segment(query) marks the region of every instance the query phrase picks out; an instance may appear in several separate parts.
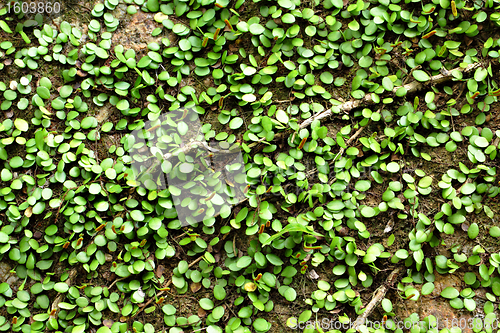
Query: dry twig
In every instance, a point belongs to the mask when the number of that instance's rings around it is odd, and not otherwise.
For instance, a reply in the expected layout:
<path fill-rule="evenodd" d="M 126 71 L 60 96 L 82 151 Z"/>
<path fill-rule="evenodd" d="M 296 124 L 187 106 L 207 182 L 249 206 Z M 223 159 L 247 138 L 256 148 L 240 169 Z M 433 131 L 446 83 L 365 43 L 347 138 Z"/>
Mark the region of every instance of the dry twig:
<path fill-rule="evenodd" d="M 385 295 L 388 291 L 389 287 L 397 278 L 402 269 L 403 268 L 399 267 L 393 270 L 387 279 L 387 282 L 377 289 L 376 293 L 372 299 L 365 308 L 365 310 L 356 320 L 352 328 L 359 332 L 359 327 L 365 324 L 366 320 L 372 311 Z"/>
<path fill-rule="evenodd" d="M 63 299 L 66 295 L 67 294 L 61 293 L 60 292 L 52 304 L 50 318 L 57 318 L 57 314 L 59 311 L 59 304 Z M 69 286 L 71 286 L 74 278 L 77 276 L 77 271 L 76 267 L 71 270 L 70 270 L 68 278 L 64 282 Z"/>
<path fill-rule="evenodd" d="M 483 63 L 475 63 L 471 64 L 464 68 L 456 68 L 450 71 L 444 72 L 446 73 L 436 75 L 431 77 L 430 82 L 434 84 L 439 84 L 447 81 L 453 78 L 452 72 L 457 71 L 465 73 L 469 72 L 481 66 Z M 336 106 L 340 111 L 348 112 L 354 109 L 363 105 L 369 105 L 375 103 L 373 99 L 371 94 L 367 94 L 364 98 L 357 100 L 352 100 Z M 332 115 L 332 109 L 329 109 L 319 113 L 303 122 L 300 126 L 301 129 L 306 127 L 310 125 L 314 120 L 318 119 L 322 119 Z M 403 86 L 406 90 L 407 94 L 416 92 L 421 89 L 425 86 L 422 82 L 414 81 L 410 83 Z M 400 87 L 395 87 L 392 92 L 395 94 Z"/>

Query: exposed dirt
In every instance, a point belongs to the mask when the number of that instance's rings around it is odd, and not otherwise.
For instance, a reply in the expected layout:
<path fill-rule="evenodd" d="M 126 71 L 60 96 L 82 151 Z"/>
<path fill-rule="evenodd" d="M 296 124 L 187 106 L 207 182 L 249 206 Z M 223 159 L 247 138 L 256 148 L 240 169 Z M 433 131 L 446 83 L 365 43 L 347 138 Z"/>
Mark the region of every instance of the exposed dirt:
<path fill-rule="evenodd" d="M 152 30 L 163 26 L 154 20 L 154 14 L 142 12 L 139 8 L 136 14 L 130 15 L 126 12 L 127 8 L 126 4 L 120 3 L 113 13 L 114 17 L 120 20 L 120 26 L 113 34 L 112 41 L 113 45 L 123 45 L 125 50 L 130 49 L 134 49 L 139 54 L 147 53 L 147 47 L 149 43 L 156 42 L 161 45 L 161 39 L 170 35 L 165 35 L 165 32 L 155 37 L 152 36 Z"/>
<path fill-rule="evenodd" d="M 466 310 L 460 311 L 452 308 L 447 301 L 439 296 L 442 290 L 447 287 L 453 287 L 460 291 L 464 288 L 463 274 L 452 274 L 442 275 L 436 272 L 435 273 L 436 278 L 434 291 L 429 295 L 421 296 L 419 300 L 415 302 L 413 301 L 395 302 L 396 306 L 395 312 L 397 320 L 402 320 L 413 313 L 417 313 L 421 319 L 422 319 L 432 314 L 438 321 L 438 330 L 445 328 L 451 329 L 454 325 L 460 327 L 464 333 L 472 332 L 471 328 L 463 322 L 469 323 L 474 314 L 472 314 Z M 421 285 L 415 284 L 414 286 L 420 293 Z"/>

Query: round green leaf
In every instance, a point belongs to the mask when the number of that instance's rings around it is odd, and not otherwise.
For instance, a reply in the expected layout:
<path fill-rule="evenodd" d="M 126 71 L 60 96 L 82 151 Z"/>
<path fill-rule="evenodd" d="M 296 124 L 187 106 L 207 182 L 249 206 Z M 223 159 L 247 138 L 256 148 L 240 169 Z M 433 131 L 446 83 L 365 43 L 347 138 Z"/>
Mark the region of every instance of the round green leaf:
<path fill-rule="evenodd" d="M 417 81 L 422 82 L 426 82 L 430 80 L 430 76 L 425 72 L 422 70 L 414 70 L 412 73 L 413 76 Z"/>
<path fill-rule="evenodd" d="M 212 300 L 208 298 L 201 298 L 199 302 L 200 307 L 205 310 L 212 310 L 214 308 L 214 304 Z"/>
<path fill-rule="evenodd" d="M 256 23 L 249 25 L 249 31 L 254 35 L 258 35 L 262 34 L 265 30 L 265 28 L 261 25 L 257 23 Z"/>
<path fill-rule="evenodd" d="M 427 282 L 422 286 L 421 293 L 423 295 L 427 295 L 431 294 L 435 287 L 433 282 Z"/>
<path fill-rule="evenodd" d="M 244 121 L 243 120 L 241 117 L 236 117 L 231 120 L 229 124 L 229 127 L 234 130 L 240 128 Z"/>
<path fill-rule="evenodd" d="M 441 291 L 441 296 L 448 299 L 453 299 L 458 297 L 459 295 L 459 294 L 458 290 L 452 287 L 447 287 Z"/>
<path fill-rule="evenodd" d="M 21 131 L 24 132 L 28 131 L 29 127 L 29 125 L 27 121 L 23 119 L 19 118 L 16 118 L 14 122 L 15 127 Z"/>
<path fill-rule="evenodd" d="M 478 236 L 479 232 L 479 227 L 477 223 L 472 223 L 469 227 L 467 231 L 468 235 L 468 236 L 470 239 L 474 239 Z"/>

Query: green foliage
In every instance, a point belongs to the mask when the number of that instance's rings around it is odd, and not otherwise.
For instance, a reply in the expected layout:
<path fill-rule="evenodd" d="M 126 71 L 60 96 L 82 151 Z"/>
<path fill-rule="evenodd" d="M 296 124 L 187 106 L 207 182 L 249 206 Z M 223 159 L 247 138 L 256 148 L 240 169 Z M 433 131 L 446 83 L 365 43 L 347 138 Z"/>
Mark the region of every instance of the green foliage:
<path fill-rule="evenodd" d="M 500 91 L 496 72 L 500 41 L 494 37 L 500 21 L 496 0 L 471 5 L 463 1 L 436 1 L 416 5 L 411 1 L 316 1 L 280 0 L 276 2 L 214 1 L 105 0 L 95 2 L 80 24 L 75 24 L 68 13 L 80 10 L 62 2 L 62 20 L 56 22 L 40 14 L 33 17 L 20 13 L 17 1 L 0 8 L 0 27 L 5 39 L 0 42 L 0 108 L 5 116 L 0 125 L 0 214 L 0 261 L 6 262 L 16 279 L 0 283 L 0 331 L 151 332 L 169 326 L 170 332 L 193 331 L 221 332 L 270 331 L 274 324 L 268 314 L 277 302 L 299 302 L 303 312 L 286 320 L 289 327 L 314 319 L 315 314 L 351 306 L 359 316 L 366 305 L 358 291 L 377 287 L 385 279 L 381 267 L 405 267 L 407 276 L 398 277 L 397 289 L 402 299 L 382 299 L 381 308 L 392 326 L 396 301 L 425 301 L 436 295 L 435 273 L 452 274 L 463 269 L 466 288 L 446 287 L 438 292 L 453 308 L 473 311 L 484 303 L 485 319 L 494 319 L 494 305 L 500 295 L 499 251 L 482 245 L 500 236 L 494 199 L 499 191 L 495 161 L 500 133 L 491 122 Z M 146 46 L 120 45 L 116 38 L 136 15 L 147 18 L 152 37 Z M 218 143 L 220 148 L 243 151 L 243 163 L 207 162 L 215 153 L 206 147 L 193 148 L 182 139 L 193 134 L 192 141 Z M 304 299 L 300 284 L 302 274 L 314 279 L 326 262 L 332 263 L 330 279 L 322 277 Z M 169 294 L 197 299 L 198 314 L 188 314 L 175 306 Z M 184 189 L 202 193 L 196 182 L 218 185 L 200 199 L 177 200 Z M 180 181 L 158 189 L 157 169 Z M 406 319 L 429 326 L 436 318 L 412 315 Z M 158 315 L 157 322 L 141 323 L 139 313 Z M 221 181 L 220 174 L 241 170 L 241 177 Z M 474 289 L 485 287 L 487 302 L 476 300 Z M 452 236 L 468 241 L 469 247 L 444 242 Z M 134 179 L 134 162 L 144 162 L 147 167 Z M 193 218 L 181 222 L 179 207 L 187 209 Z M 151 141 L 146 145 L 135 139 L 133 130 Z M 191 116 L 204 120 L 199 128 L 192 125 Z M 446 247 L 451 256 L 438 255 L 437 247 Z M 134 149 L 148 153 L 132 155 Z"/>

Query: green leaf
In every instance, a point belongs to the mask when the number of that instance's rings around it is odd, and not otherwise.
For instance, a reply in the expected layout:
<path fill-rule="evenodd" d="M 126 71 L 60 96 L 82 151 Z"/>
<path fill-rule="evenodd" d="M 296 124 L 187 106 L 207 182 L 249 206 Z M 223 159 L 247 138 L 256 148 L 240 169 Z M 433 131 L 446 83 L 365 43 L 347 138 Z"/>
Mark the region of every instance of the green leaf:
<path fill-rule="evenodd" d="M 117 109 L 120 109 L 118 110 L 123 111 L 129 109 L 129 104 L 128 100 L 123 99 L 119 101 L 116 105 Z"/>
<path fill-rule="evenodd" d="M 426 188 L 430 186 L 432 183 L 432 178 L 429 176 L 425 176 L 419 181 L 418 186 L 422 188 Z"/>
<path fill-rule="evenodd" d="M 479 273 L 482 279 L 486 281 L 489 281 L 490 277 L 489 271 L 487 266 L 485 265 L 487 264 L 481 264 L 479 268 Z"/>
<path fill-rule="evenodd" d="M 109 56 L 106 50 L 100 47 L 96 47 L 95 52 L 95 53 L 99 58 L 103 59 L 107 59 Z"/>
<path fill-rule="evenodd" d="M 266 265 L 267 261 L 265 255 L 261 252 L 257 252 L 256 254 L 255 252 L 254 258 L 258 265 L 262 266 L 262 267 Z"/>
<path fill-rule="evenodd" d="M 488 146 L 489 144 L 488 140 L 486 138 L 482 137 L 477 137 L 473 143 L 475 145 L 478 147 L 484 148 Z"/>
<path fill-rule="evenodd" d="M 139 210 L 134 210 L 130 212 L 130 216 L 131 216 L 133 220 L 138 221 L 144 221 L 144 214 Z"/>
<path fill-rule="evenodd" d="M 199 302 L 200 307 L 205 310 L 212 310 L 214 308 L 214 304 L 212 300 L 208 298 L 201 298 Z"/>
<path fill-rule="evenodd" d="M 467 231 L 468 235 L 468 236 L 470 239 L 474 239 L 478 236 L 479 232 L 479 228 L 478 224 L 474 222 L 469 227 Z"/>
<path fill-rule="evenodd" d="M 289 118 L 286 112 L 281 109 L 278 109 L 276 112 L 276 116 L 277 120 L 284 124 L 287 124 L 289 120 Z"/>
<path fill-rule="evenodd" d="M 455 298 L 449 301 L 450 305 L 450 306 L 455 309 L 462 309 L 464 306 L 463 300 L 460 298 Z"/>
<path fill-rule="evenodd" d="M 446 288 L 442 290 L 441 295 L 443 297 L 449 299 L 457 298 L 459 295 L 459 294 L 458 290 L 452 287 L 446 287 Z"/>
<path fill-rule="evenodd" d="M 494 226 L 490 228 L 489 231 L 490 236 L 497 238 L 500 237 L 500 228 L 498 226 Z"/>
<path fill-rule="evenodd" d="M 65 98 L 69 97 L 73 91 L 73 87 L 68 85 L 65 85 L 61 87 L 59 93 L 60 93 L 60 97 Z"/>
<path fill-rule="evenodd" d="M 60 293 L 66 293 L 69 289 L 69 287 L 67 283 L 59 282 L 54 284 L 54 290 Z"/>
<path fill-rule="evenodd" d="M 433 282 L 427 282 L 422 286 L 421 293 L 423 295 L 427 295 L 431 294 L 435 287 Z"/>
<path fill-rule="evenodd" d="M 333 75 L 329 72 L 325 71 L 320 76 L 320 80 L 325 84 L 329 84 L 333 83 L 334 77 L 333 79 Z"/>
<path fill-rule="evenodd" d="M 91 185 L 90 183 L 89 189 L 89 193 L 93 194 L 97 194 L 100 193 L 101 189 L 101 186 L 100 185 L 96 183 L 92 183 Z"/>
<path fill-rule="evenodd" d="M 246 94 L 242 96 L 242 99 L 247 102 L 251 103 L 256 101 L 256 96 L 253 94 Z"/>
<path fill-rule="evenodd" d="M 4 94 L 5 99 L 11 101 L 15 100 L 17 97 L 17 93 L 14 91 L 9 89 L 5 91 Z"/>
<path fill-rule="evenodd" d="M 360 212 L 363 217 L 370 218 L 376 215 L 377 213 L 375 209 L 371 207 L 367 206 L 364 206 L 361 210 Z"/>
<path fill-rule="evenodd" d="M 486 68 L 479 67 L 481 68 L 477 68 L 474 75 L 474 80 L 478 82 L 480 82 L 484 80 L 487 77 L 488 73 Z"/>
<path fill-rule="evenodd" d="M 14 122 L 15 127 L 21 131 L 25 132 L 28 131 L 29 127 L 29 125 L 27 121 L 23 119 L 19 118 L 16 118 Z"/>
<path fill-rule="evenodd" d="M 477 279 L 476 275 L 472 272 L 466 272 L 464 276 L 464 282 L 469 285 L 471 285 L 475 283 Z"/>
<path fill-rule="evenodd" d="M 419 291 L 417 289 L 413 288 L 407 288 L 405 292 L 405 296 L 410 300 L 417 301 L 420 295 Z"/>
<path fill-rule="evenodd" d="M 240 268 L 244 268 L 248 266 L 252 262 L 252 258 L 248 256 L 241 256 L 243 257 L 239 258 L 236 264 L 237 267 Z"/>
<path fill-rule="evenodd" d="M 6 182 L 10 181 L 13 177 L 12 172 L 7 169 L 2 169 L 1 174 L 1 180 L 5 182 Z"/>
<path fill-rule="evenodd" d="M 381 303 L 382 307 L 383 308 L 385 312 L 392 312 L 393 306 L 392 307 L 392 303 L 389 299 L 385 298 L 384 298 Z"/>
<path fill-rule="evenodd" d="M 355 187 L 356 190 L 362 192 L 364 192 L 370 189 L 371 185 L 371 182 L 368 180 L 360 180 L 356 182 Z"/>
<path fill-rule="evenodd" d="M 400 249 L 396 251 L 395 256 L 400 259 L 406 259 L 409 255 L 408 251 L 405 249 Z"/>
<path fill-rule="evenodd" d="M 281 275 L 285 277 L 292 277 L 296 275 L 297 274 L 297 270 L 292 266 L 288 266 L 282 271 Z"/>
<path fill-rule="evenodd" d="M 472 194 L 476 189 L 476 185 L 473 183 L 467 183 L 462 186 L 461 191 L 462 194 L 467 195 Z"/>
<path fill-rule="evenodd" d="M 19 156 L 15 156 L 10 160 L 9 165 L 13 168 L 18 168 L 22 166 L 24 162 L 22 158 Z"/>
<path fill-rule="evenodd" d="M 295 300 L 297 296 L 296 290 L 290 287 L 289 288 L 288 287 L 284 293 L 285 300 L 286 299 L 291 302 L 295 301 Z"/>
<path fill-rule="evenodd" d="M 474 311 L 476 308 L 476 304 L 474 300 L 466 298 L 465 300 L 464 298 L 464 306 L 467 310 L 472 311 Z"/>
<path fill-rule="evenodd" d="M 430 76 L 425 72 L 422 70 L 414 70 L 412 73 L 413 77 L 418 81 L 421 82 L 425 82 L 430 80 Z"/>
<path fill-rule="evenodd" d="M 318 282 L 318 287 L 319 289 L 324 291 L 328 291 L 331 287 L 330 283 L 329 283 L 326 281 L 321 280 L 319 281 Z"/>
<path fill-rule="evenodd" d="M 214 288 L 214 297 L 218 300 L 223 300 L 226 296 L 226 292 L 224 288 L 220 285 L 216 285 Z"/>
<path fill-rule="evenodd" d="M 148 0 L 146 4 L 148 10 L 152 12 L 158 12 L 160 8 L 159 1 L 160 0 Z"/>
<path fill-rule="evenodd" d="M 249 25 L 249 31 L 254 35 L 258 35 L 262 34 L 265 30 L 265 28 L 261 25 L 257 23 L 256 23 Z"/>
<path fill-rule="evenodd" d="M 236 117 L 231 120 L 229 124 L 229 127 L 234 130 L 240 128 L 244 121 L 243 120 L 241 117 Z"/>
<path fill-rule="evenodd" d="M 331 4 L 337 8 L 339 9 L 343 8 L 344 5 L 342 0 L 331 0 Z"/>
<path fill-rule="evenodd" d="M 400 168 L 399 164 L 396 162 L 391 162 L 387 164 L 387 171 L 392 172 L 390 173 L 395 173 L 399 172 Z"/>
<path fill-rule="evenodd" d="M 179 168 L 182 173 L 187 174 L 191 173 L 194 169 L 194 164 L 185 162 L 180 164 Z"/>
<path fill-rule="evenodd" d="M 314 231 L 313 230 L 311 226 L 306 226 L 299 223 L 290 223 L 286 226 L 282 229 L 282 230 L 270 237 L 262 243 L 263 247 L 270 244 L 271 243 L 276 239 L 288 232 L 303 232 L 316 236 L 322 237 L 324 236 Z"/>
<path fill-rule="evenodd" d="M 0 28 L 3 28 L 1 29 L 8 33 L 13 33 L 12 31 L 5 21 L 1 20 L 0 21 Z"/>
<path fill-rule="evenodd" d="M 257 318 L 252 324 L 254 328 L 257 332 L 267 332 L 269 329 L 271 325 L 271 324 L 266 321 L 265 319 L 261 318 Z"/>
<path fill-rule="evenodd" d="M 390 91 L 392 91 L 394 87 L 394 85 L 392 81 L 389 77 L 384 77 L 382 81 L 382 84 L 385 90 Z"/>
<path fill-rule="evenodd" d="M 42 214 L 44 211 L 46 207 L 46 206 L 45 202 L 37 202 L 33 207 L 32 212 L 33 210 L 33 214 L 38 215 Z"/>

